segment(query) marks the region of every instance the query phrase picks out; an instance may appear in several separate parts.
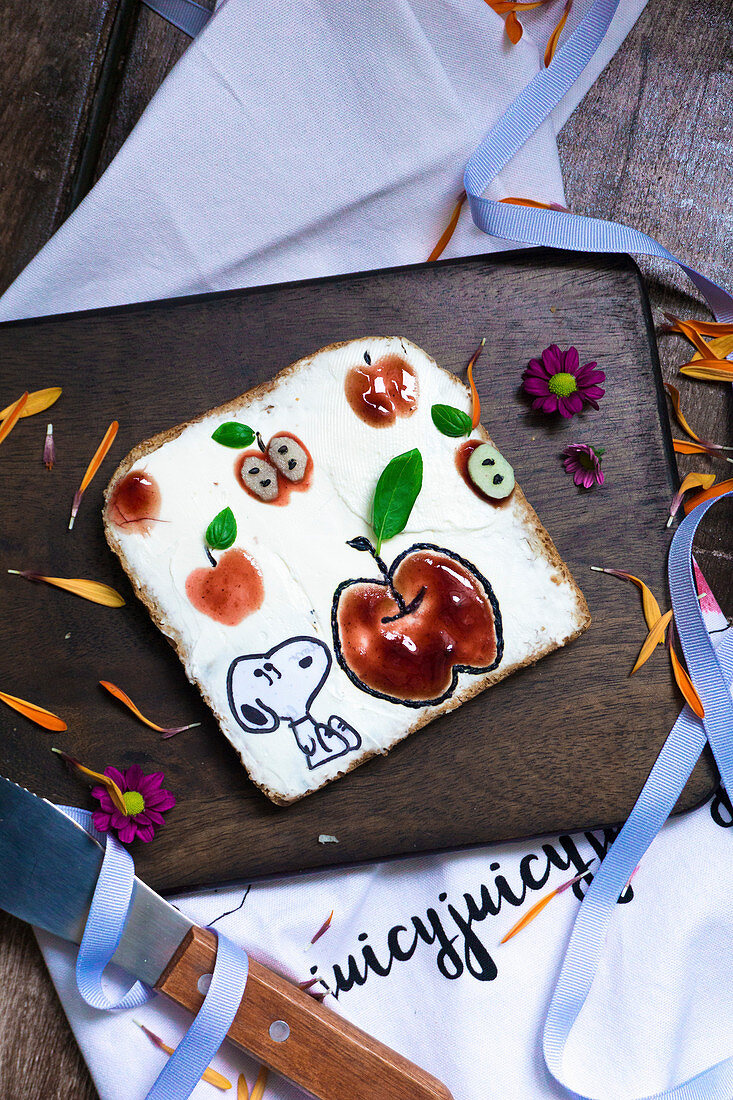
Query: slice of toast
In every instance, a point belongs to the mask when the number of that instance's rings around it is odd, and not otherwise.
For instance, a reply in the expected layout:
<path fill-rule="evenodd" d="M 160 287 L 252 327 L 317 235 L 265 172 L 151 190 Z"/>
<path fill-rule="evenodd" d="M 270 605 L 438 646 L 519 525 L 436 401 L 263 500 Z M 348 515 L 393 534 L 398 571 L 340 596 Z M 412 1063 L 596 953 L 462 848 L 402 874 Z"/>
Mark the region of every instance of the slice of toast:
<path fill-rule="evenodd" d="M 512 673 L 575 639 L 591 622 L 583 596 L 518 484 L 504 500 L 491 500 L 475 488 L 466 469 L 471 450 L 490 438 L 481 426 L 462 439 L 438 432 L 430 413 L 434 404 L 469 409 L 466 387 L 407 339 L 371 336 L 325 348 L 283 370 L 272 381 L 135 447 L 120 465 L 106 490 L 105 535 L 157 625 L 175 646 L 191 681 L 197 685 L 254 781 L 274 803 L 286 805 L 315 790 Z M 381 474 L 393 457 L 418 449 L 423 463 L 422 487 L 403 530 L 378 547 L 371 525 L 373 496 Z"/>

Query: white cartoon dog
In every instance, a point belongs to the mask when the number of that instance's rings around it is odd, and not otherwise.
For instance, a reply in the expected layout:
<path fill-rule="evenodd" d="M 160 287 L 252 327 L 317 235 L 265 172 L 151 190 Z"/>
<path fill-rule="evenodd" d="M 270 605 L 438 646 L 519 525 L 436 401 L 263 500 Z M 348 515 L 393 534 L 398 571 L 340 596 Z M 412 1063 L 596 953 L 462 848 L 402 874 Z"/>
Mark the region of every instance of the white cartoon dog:
<path fill-rule="evenodd" d="M 329 675 L 332 659 L 327 646 L 317 638 L 295 637 L 279 644 L 266 653 L 238 657 L 230 665 L 227 682 L 230 707 L 239 725 L 248 733 L 261 734 L 274 732 L 285 721 L 292 730 L 298 747 L 305 755 L 309 770 L 361 747 L 361 737 L 350 725 L 338 716 L 332 715 L 324 725 L 310 714 L 310 707 Z"/>

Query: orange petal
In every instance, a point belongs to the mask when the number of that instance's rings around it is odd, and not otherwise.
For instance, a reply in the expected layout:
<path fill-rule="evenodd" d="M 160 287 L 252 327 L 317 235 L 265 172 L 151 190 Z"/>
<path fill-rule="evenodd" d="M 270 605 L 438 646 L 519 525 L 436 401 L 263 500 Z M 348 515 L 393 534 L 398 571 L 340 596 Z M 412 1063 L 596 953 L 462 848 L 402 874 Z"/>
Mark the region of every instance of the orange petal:
<path fill-rule="evenodd" d="M 698 353 L 704 358 L 717 358 L 715 352 L 711 349 L 709 344 L 703 339 L 696 327 L 678 319 L 676 322 L 676 331 L 685 336 L 693 345 Z"/>
<path fill-rule="evenodd" d="M 511 927 L 499 943 L 504 944 L 527 926 L 544 908 L 554 897 L 560 895 L 590 873 L 587 867 L 586 870 L 575 876 L 550 892 L 534 903 L 523 917 Z"/>
<path fill-rule="evenodd" d="M 45 729 L 57 732 L 61 732 L 67 730 L 67 724 L 61 719 L 52 713 L 31 703 L 0 691 L 0 700 L 36 724 Z"/>
<path fill-rule="evenodd" d="M 560 37 L 568 18 L 572 5 L 572 0 L 566 0 L 564 10 L 547 43 L 544 58 L 544 63 L 545 67 L 549 66 L 555 54 Z"/>
<path fill-rule="evenodd" d="M 24 408 L 28 400 L 28 393 L 27 391 L 9 407 L 9 410 L 0 428 L 0 444 L 7 437 L 21 416 Z"/>
<path fill-rule="evenodd" d="M 112 421 L 91 460 L 73 500 L 69 524 L 69 531 L 73 528 L 74 523 L 83 494 L 93 478 L 116 437 L 119 425 L 117 421 Z"/>
<path fill-rule="evenodd" d="M 733 462 L 733 459 L 723 454 L 723 450 L 731 450 L 729 447 L 724 448 L 717 444 L 699 443 L 693 443 L 683 440 L 673 439 L 673 446 L 675 453 L 690 455 L 695 454 L 705 454 L 711 457 L 725 458 L 729 462 Z"/>
<path fill-rule="evenodd" d="M 694 686 L 686 670 L 681 663 L 676 653 L 674 645 L 670 644 L 669 651 L 673 670 L 676 682 L 686 701 L 698 718 L 704 719 L 704 708 L 697 691 Z"/>
<path fill-rule="evenodd" d="M 237 1100 L 250 1100 L 250 1094 L 244 1074 L 240 1074 L 238 1079 L 237 1090 Z"/>
<path fill-rule="evenodd" d="M 510 41 L 513 45 L 517 44 L 521 39 L 523 35 L 523 28 L 513 10 L 509 12 L 505 21 L 505 31 Z"/>
<path fill-rule="evenodd" d="M 680 368 L 680 374 L 700 380 L 722 382 L 733 382 L 733 362 L 725 360 L 709 359 L 697 359 L 686 364 Z"/>
<path fill-rule="evenodd" d="M 262 1100 L 267 1082 L 268 1078 L 268 1070 L 265 1066 L 261 1066 L 255 1083 L 252 1090 L 250 1100 Z"/>
<path fill-rule="evenodd" d="M 121 790 L 112 778 L 102 773 L 98 773 L 88 768 L 73 757 L 59 749 L 53 747 L 51 751 L 62 757 L 65 763 L 101 785 L 106 789 L 113 803 L 122 814 L 128 817 L 128 811 Z"/>
<path fill-rule="evenodd" d="M 58 399 L 62 392 L 61 387 L 53 387 L 31 392 L 30 392 L 21 414 L 21 418 L 25 418 L 46 410 L 52 406 Z M 0 411 L 0 420 L 4 420 L 13 409 L 13 405 L 9 405 Z"/>
<path fill-rule="evenodd" d="M 673 497 L 671 502 L 667 527 L 671 525 L 676 514 L 681 504 L 685 493 L 694 488 L 698 488 L 709 489 L 715 481 L 717 475 L 710 473 L 703 473 L 691 472 L 685 476 L 679 488 Z"/>
<path fill-rule="evenodd" d="M 484 337 L 479 346 L 471 358 L 467 368 L 467 372 L 472 401 L 472 408 L 471 412 L 472 424 L 472 429 L 476 428 L 480 421 L 481 413 L 481 408 L 480 399 L 475 384 L 473 376 L 473 368 L 480 355 L 486 341 Z"/>
<path fill-rule="evenodd" d="M 713 336 L 733 335 L 733 323 L 715 322 L 706 321 L 693 318 L 688 318 L 683 323 L 697 332 L 700 333 Z M 674 314 L 666 312 L 665 315 L 674 326 L 678 326 L 681 322 Z"/>
<path fill-rule="evenodd" d="M 680 391 L 673 385 L 665 382 L 665 389 L 669 395 L 673 406 L 676 418 L 682 427 L 691 437 L 695 441 L 700 442 L 700 438 L 692 429 L 682 411 L 681 406 Z"/>
<path fill-rule="evenodd" d="M 225 1077 L 209 1067 L 204 1072 L 201 1079 L 217 1087 L 223 1091 L 226 1091 L 232 1088 L 231 1082 Z M 158 1049 L 169 1055 L 173 1054 L 176 1048 L 171 1047 L 165 1043 L 150 1029 L 138 1021 L 134 1021 L 148 1037 Z"/>
<path fill-rule="evenodd" d="M 499 14 L 505 14 L 516 11 L 525 11 L 540 7 L 551 0 L 529 0 L 529 2 L 522 2 L 522 0 L 486 0 L 486 2 L 493 10 Z"/>
<path fill-rule="evenodd" d="M 119 607 L 124 606 L 125 602 L 121 595 L 109 586 L 100 582 L 81 579 L 49 577 L 41 575 L 31 571 L 21 571 L 9 569 L 8 574 L 18 575 L 35 582 L 42 582 L 63 589 L 89 601 L 109 607 Z"/>
<path fill-rule="evenodd" d="M 650 630 L 642 646 L 635 664 L 631 671 L 630 675 L 634 674 L 649 658 L 661 639 L 663 639 L 666 629 L 672 617 L 673 612 L 670 610 L 662 616 L 654 626 Z"/>
<path fill-rule="evenodd" d="M 429 256 L 427 262 L 432 262 L 438 259 L 445 249 L 450 241 L 457 225 L 461 210 L 467 198 L 466 192 L 462 191 L 455 205 L 446 228 L 439 239 Z"/>
<path fill-rule="evenodd" d="M 540 209 L 555 210 L 568 213 L 571 213 L 570 209 L 557 203 L 547 203 L 530 199 L 512 196 L 500 199 L 499 202 L 507 204 L 511 204 L 526 207 Z"/>
<path fill-rule="evenodd" d="M 655 596 L 643 581 L 630 573 L 618 570 L 591 566 L 591 570 L 601 572 L 627 580 L 636 585 L 641 592 L 644 616 L 649 630 L 653 628 L 661 617 L 661 610 Z"/>
<path fill-rule="evenodd" d="M 733 479 L 729 479 L 719 483 L 704 491 L 696 494 L 686 500 L 683 506 L 686 516 L 698 505 L 722 495 L 733 490 Z"/>
<path fill-rule="evenodd" d="M 163 734 L 172 735 L 200 725 L 200 723 L 192 723 L 188 725 L 177 727 L 163 727 L 153 722 L 144 715 L 125 692 L 112 683 L 107 681 L 99 681 L 100 685 L 121 702 L 130 709 L 133 714 L 147 726 L 152 729 Z"/>

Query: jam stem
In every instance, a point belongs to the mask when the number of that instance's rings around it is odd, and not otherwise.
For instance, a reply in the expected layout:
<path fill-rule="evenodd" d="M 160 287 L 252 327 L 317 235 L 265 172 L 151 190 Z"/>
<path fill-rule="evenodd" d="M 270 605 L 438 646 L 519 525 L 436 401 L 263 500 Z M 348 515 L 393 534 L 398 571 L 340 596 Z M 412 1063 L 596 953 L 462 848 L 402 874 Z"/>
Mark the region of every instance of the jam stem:
<path fill-rule="evenodd" d="M 374 559 L 388 587 L 392 597 L 400 609 L 400 614 L 396 617 L 401 617 L 407 610 L 404 600 L 400 593 L 393 587 L 392 580 L 388 568 L 370 540 L 364 536 L 360 536 L 351 540 L 347 540 L 347 544 L 356 550 L 369 552 Z"/>

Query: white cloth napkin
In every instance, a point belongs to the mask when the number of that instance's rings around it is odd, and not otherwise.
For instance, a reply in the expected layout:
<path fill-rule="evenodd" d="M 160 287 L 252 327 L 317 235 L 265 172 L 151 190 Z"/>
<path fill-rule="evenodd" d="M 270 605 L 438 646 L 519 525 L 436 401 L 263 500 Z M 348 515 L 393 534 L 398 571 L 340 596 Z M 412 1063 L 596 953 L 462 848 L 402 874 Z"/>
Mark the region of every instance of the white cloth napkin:
<path fill-rule="evenodd" d="M 357 5 L 340 0 L 274 0 L 266 6 L 227 0 L 163 86 L 100 183 L 0 301 L 0 318 L 8 319 L 418 261 L 428 255 L 460 190 L 463 164 L 480 137 L 537 70 L 547 33 L 558 13 L 526 16 L 527 35 L 517 47 L 508 47 L 500 20 L 482 0 L 395 0 L 385 5 Z M 564 1097 L 544 1068 L 540 1047 L 541 1026 L 578 902 L 570 890 L 554 901 L 521 936 L 499 948 L 500 937 L 524 910 L 505 900 L 523 896 L 522 875 L 547 884 L 529 890 L 526 905 L 568 877 L 610 839 L 598 833 L 362 867 L 176 898 L 176 904 L 199 923 L 212 922 L 262 960 L 301 980 L 315 967 L 333 992 L 330 1005 L 444 1080 L 458 1100 Z M 666 826 L 633 881 L 633 900 L 618 907 L 602 968 L 568 1055 L 586 1089 L 617 1100 L 654 1091 L 730 1053 L 733 1011 L 731 887 L 730 809 L 720 800 Z M 79 999 L 74 980 L 75 949 L 45 934 L 39 936 L 53 979 L 103 1100 L 142 1100 L 164 1061 L 133 1022 L 138 1018 L 172 1044 L 186 1028 L 187 1016 L 159 999 L 134 1012 L 110 1015 L 91 1010 Z M 576 88 L 491 189 L 496 198 L 510 194 L 564 200 L 554 135 L 579 100 Z M 584 79 L 584 90 L 608 61 L 645 3 L 627 0 Z M 477 254 L 500 246 L 463 219 L 446 255 Z M 255 1067 L 226 1043 L 215 1064 L 233 1080 L 245 1068 L 251 1086 Z M 266 1100 L 290 1100 L 299 1090 L 272 1076 Z M 309 952 L 304 947 L 333 908 L 332 927 Z M 369 946 L 377 961 L 363 982 Z M 578 21 L 585 5 L 577 0 L 571 19 Z M 203 1082 L 194 1097 L 215 1095 Z"/>

